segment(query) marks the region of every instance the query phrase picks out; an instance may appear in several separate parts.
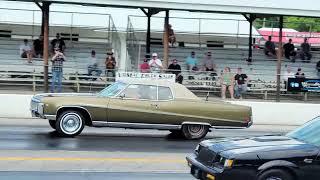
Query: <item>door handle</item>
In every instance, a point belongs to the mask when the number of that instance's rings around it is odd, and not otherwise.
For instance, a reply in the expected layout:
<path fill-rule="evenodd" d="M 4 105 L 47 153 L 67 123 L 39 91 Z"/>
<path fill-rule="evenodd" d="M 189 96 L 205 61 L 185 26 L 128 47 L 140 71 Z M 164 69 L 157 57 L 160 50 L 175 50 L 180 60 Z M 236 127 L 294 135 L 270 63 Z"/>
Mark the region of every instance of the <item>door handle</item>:
<path fill-rule="evenodd" d="M 313 159 L 304 159 L 304 162 L 310 164 L 313 162 Z"/>

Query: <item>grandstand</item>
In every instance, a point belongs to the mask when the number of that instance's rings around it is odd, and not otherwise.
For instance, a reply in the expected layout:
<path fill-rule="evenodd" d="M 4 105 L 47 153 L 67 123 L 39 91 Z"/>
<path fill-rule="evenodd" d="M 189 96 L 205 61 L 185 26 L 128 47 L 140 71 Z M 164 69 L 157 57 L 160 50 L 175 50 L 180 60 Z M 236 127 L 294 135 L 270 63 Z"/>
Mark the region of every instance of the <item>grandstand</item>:
<path fill-rule="evenodd" d="M 226 66 L 230 67 L 234 73 L 238 67 L 242 67 L 244 72 L 250 77 L 250 89 L 247 98 L 262 98 L 266 99 L 273 98 L 276 90 L 276 59 L 266 57 L 261 49 L 253 49 L 253 62 L 249 66 L 245 59 L 248 57 L 248 24 L 241 15 L 233 16 L 229 19 L 196 18 L 188 19 L 184 19 L 177 17 L 172 18 L 176 32 L 177 39 L 183 46 L 177 46 L 169 49 L 169 59 L 178 59 L 179 63 L 182 67 L 185 79 L 184 84 L 195 92 L 204 96 L 207 92 L 211 92 L 219 97 L 220 85 L 217 77 L 214 81 L 206 72 L 201 72 L 191 73 L 186 70 L 185 60 L 191 51 L 195 51 L 200 64 L 204 57 L 206 52 L 212 52 L 214 61 L 217 66 L 217 75 Z M 95 77 L 97 81 L 92 81 L 92 77 L 87 76 L 88 57 L 93 49 L 97 52 L 97 57 L 101 69 L 104 69 L 104 60 L 106 56 L 106 50 L 114 49 L 119 65 L 118 70 L 122 71 L 126 70 L 135 71 L 139 71 L 138 66 L 142 61 L 146 54 L 146 48 L 145 41 L 146 31 L 139 21 L 134 21 L 143 17 L 139 16 L 128 16 L 127 28 L 125 32 L 118 32 L 113 22 L 111 15 L 103 14 L 99 14 L 110 18 L 112 23 L 104 26 L 93 26 L 95 27 L 68 24 L 50 25 L 50 35 L 51 39 L 58 33 L 63 33 L 68 35 L 73 38 L 73 34 L 76 34 L 76 41 L 66 40 L 66 54 L 67 60 L 64 64 L 64 87 L 68 87 L 63 91 L 91 91 L 102 88 L 112 82 L 104 74 L 100 77 Z M 39 58 L 35 58 L 33 64 L 28 64 L 25 60 L 20 58 L 18 48 L 24 38 L 31 40 L 37 38 L 40 29 L 39 22 L 24 23 L 14 22 L 0 22 L 0 30 L 10 30 L 10 38 L 2 37 L 0 40 L 0 83 L 4 85 L 21 86 L 31 87 L 32 91 L 41 91 L 43 84 L 43 61 Z M 294 73 L 300 66 L 308 78 L 318 78 L 315 65 L 320 56 L 319 52 L 313 51 L 313 60 L 309 63 L 303 63 L 298 60 L 294 63 L 284 60 L 282 64 L 283 72 L 285 65 L 290 65 Z M 161 29 L 153 28 L 151 36 L 156 42 L 151 47 L 151 51 L 159 54 L 160 58 L 163 57 L 162 32 Z M 201 22 L 199 28 L 189 30 L 184 27 L 179 27 L 179 24 L 183 24 L 189 20 Z M 299 98 L 307 100 L 305 94 L 293 94 L 287 93 L 283 81 L 281 87 L 282 95 L 286 97 L 291 95 L 294 99 Z M 232 21 L 231 27 L 237 27 L 234 31 L 224 32 L 221 27 L 224 21 L 227 22 Z M 211 24 L 212 27 L 220 27 L 219 31 L 210 31 L 211 27 L 207 29 L 201 28 L 207 24 Z M 155 17 L 155 19 L 162 19 L 157 24 L 158 28 L 163 26 L 163 17 Z M 123 57 L 123 44 L 126 44 L 127 56 Z M 257 31 L 254 30 L 254 38 L 261 38 Z M 208 44 L 219 44 L 215 47 L 207 47 Z M 187 80 L 187 76 L 193 76 L 195 80 Z M 127 37 L 124 42 L 118 37 Z M 219 22 L 220 24 L 212 24 L 212 22 Z M 184 23 L 179 23 L 180 18 Z"/>

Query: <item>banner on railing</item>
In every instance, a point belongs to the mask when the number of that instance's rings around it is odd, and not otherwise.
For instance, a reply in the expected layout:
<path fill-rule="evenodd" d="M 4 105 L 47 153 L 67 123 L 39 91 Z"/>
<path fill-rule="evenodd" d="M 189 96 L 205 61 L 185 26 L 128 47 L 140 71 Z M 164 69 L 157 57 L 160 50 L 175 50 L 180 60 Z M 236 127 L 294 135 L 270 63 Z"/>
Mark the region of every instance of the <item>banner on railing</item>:
<path fill-rule="evenodd" d="M 152 73 L 146 73 L 128 72 L 117 72 L 116 75 L 116 81 L 126 80 L 131 79 L 135 79 L 152 80 L 159 80 L 159 79 L 163 80 L 167 80 L 173 83 L 174 83 L 176 78 L 175 74 L 170 74 Z"/>
<path fill-rule="evenodd" d="M 297 92 L 320 92 L 320 79 L 316 79 L 298 78 L 289 78 L 288 80 L 288 84 L 287 89 L 288 91 Z"/>

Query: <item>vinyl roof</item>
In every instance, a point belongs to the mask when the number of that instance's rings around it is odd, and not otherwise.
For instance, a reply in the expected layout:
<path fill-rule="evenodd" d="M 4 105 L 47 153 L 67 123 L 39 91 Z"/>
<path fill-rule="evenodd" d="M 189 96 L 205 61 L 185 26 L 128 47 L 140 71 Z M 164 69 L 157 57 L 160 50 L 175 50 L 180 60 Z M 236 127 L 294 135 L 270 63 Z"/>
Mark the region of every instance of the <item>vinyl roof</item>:
<path fill-rule="evenodd" d="M 281 0 L 283 1 L 275 0 L 230 0 L 226 1 L 216 0 L 187 0 L 189 1 L 181 0 L 89 0 L 38 0 L 36 1 L 41 2 L 46 1 L 55 3 L 78 4 L 85 5 L 106 6 L 125 7 L 138 8 L 142 7 L 147 8 L 157 8 L 164 9 L 181 10 L 198 11 L 209 12 L 232 13 L 236 13 L 240 14 L 245 13 L 274 15 L 306 16 L 313 17 L 320 17 L 320 2 L 313 0 Z M 30 2 L 34 2 L 35 0 L 19 0 L 21 1 Z"/>

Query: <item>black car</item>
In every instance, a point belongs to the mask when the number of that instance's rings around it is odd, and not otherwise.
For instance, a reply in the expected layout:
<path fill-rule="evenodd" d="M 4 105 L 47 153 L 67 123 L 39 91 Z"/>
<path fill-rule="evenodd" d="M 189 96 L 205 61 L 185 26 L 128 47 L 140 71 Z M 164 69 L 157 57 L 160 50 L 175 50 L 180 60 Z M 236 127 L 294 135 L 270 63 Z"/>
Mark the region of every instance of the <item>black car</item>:
<path fill-rule="evenodd" d="M 247 138 L 240 138 L 217 140 L 206 140 L 200 143 L 195 150 L 194 154 L 187 157 L 188 164 L 191 168 L 191 174 L 198 179 L 221 180 L 308 180 L 320 180 L 320 117 L 317 117 L 299 128 L 283 136 L 266 136 Z"/>

